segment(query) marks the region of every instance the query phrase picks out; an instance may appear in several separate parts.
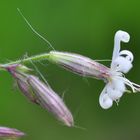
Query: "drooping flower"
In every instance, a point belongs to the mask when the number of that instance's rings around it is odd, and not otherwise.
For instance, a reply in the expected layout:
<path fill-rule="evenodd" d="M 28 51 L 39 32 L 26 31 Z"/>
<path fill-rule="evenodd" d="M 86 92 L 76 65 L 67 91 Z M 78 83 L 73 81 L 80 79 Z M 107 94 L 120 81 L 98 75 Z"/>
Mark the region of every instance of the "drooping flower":
<path fill-rule="evenodd" d="M 130 35 L 126 32 L 120 30 L 116 32 L 114 39 L 114 47 L 111 65 L 110 68 L 107 67 L 87 57 L 77 54 L 65 52 L 51 51 L 48 60 L 72 72 L 82 76 L 96 78 L 102 80 L 106 83 L 105 87 L 101 93 L 99 98 L 99 102 L 102 108 L 106 109 L 110 108 L 113 104 L 113 100 L 118 102 L 121 97 L 122 97 L 123 93 L 127 91 L 126 85 L 127 86 L 129 86 L 132 90 L 132 92 L 135 92 L 140 91 L 140 85 L 134 83 L 130 81 L 126 78 L 124 76 L 125 73 L 129 72 L 129 71 L 133 66 L 132 64 L 134 57 L 131 51 L 125 50 L 120 51 L 120 46 L 121 42 L 125 42 L 125 43 L 129 42 L 130 38 Z"/>

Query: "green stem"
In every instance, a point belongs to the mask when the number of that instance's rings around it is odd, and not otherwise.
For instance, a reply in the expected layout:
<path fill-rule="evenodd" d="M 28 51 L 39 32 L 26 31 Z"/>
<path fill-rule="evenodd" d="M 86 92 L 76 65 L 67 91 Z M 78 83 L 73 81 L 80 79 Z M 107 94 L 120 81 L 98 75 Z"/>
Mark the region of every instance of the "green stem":
<path fill-rule="evenodd" d="M 31 62 L 32 60 L 33 62 L 36 61 L 45 60 L 49 58 L 50 54 L 49 53 L 46 53 L 42 54 L 33 56 L 20 60 L 13 61 L 9 63 L 4 64 L 0 64 L 0 70 L 4 70 L 5 67 L 15 64 L 21 64 L 19 63 L 26 64 L 27 64 Z"/>

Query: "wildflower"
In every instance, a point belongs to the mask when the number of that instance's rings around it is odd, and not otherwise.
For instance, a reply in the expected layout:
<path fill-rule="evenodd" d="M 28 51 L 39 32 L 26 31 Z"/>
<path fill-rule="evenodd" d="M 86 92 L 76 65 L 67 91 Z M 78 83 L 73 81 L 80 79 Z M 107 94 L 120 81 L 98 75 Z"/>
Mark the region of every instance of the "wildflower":
<path fill-rule="evenodd" d="M 133 66 L 132 64 L 134 57 L 131 51 L 125 50 L 120 51 L 120 46 L 121 42 L 125 42 L 125 43 L 129 42 L 130 38 L 130 35 L 126 32 L 120 30 L 116 32 L 114 39 L 114 47 L 111 65 L 110 68 L 107 67 L 91 59 L 81 55 L 65 52 L 51 51 L 48 60 L 59 65 L 60 66 L 74 73 L 87 77 L 91 77 L 96 78 L 102 80 L 107 84 L 101 93 L 99 98 L 99 102 L 101 106 L 103 109 L 107 109 L 111 107 L 113 105 L 113 101 L 118 102 L 119 100 L 122 96 L 124 92 L 128 91 L 126 87 L 127 86 L 129 86 L 132 90 L 134 92 L 140 91 L 140 85 L 134 83 L 130 81 L 126 78 L 124 76 L 125 73 L 129 72 L 129 71 Z"/>
<path fill-rule="evenodd" d="M 5 138 L 14 139 L 19 138 L 25 135 L 26 134 L 16 129 L 6 127 L 2 127 L 1 125 L 0 130 L 0 138 Z"/>
<path fill-rule="evenodd" d="M 14 64 L 16 65 L 11 65 L 6 68 L 12 75 L 16 80 L 19 88 L 24 95 L 31 101 L 35 103 L 40 105 L 41 106 L 46 109 L 54 115 L 58 120 L 62 121 L 65 125 L 70 126 L 68 127 L 74 126 L 73 116 L 72 115 L 68 108 L 66 106 L 62 99 L 54 92 L 48 84 L 49 83 L 44 83 L 37 77 L 33 75 L 25 73 L 22 72 L 20 67 L 22 66 L 20 65 Z M 18 70 L 20 69 L 20 71 Z"/>

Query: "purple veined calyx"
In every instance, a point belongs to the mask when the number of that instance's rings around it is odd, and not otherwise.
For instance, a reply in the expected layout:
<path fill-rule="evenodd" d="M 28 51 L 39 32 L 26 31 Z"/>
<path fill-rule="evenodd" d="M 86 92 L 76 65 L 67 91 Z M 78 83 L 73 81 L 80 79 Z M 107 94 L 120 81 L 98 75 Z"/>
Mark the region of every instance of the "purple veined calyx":
<path fill-rule="evenodd" d="M 103 109 L 107 109 L 109 108 L 113 105 L 113 101 L 117 102 L 117 104 L 119 100 L 123 95 L 124 93 L 128 91 L 126 87 L 127 86 L 129 86 L 132 90 L 132 92 L 139 92 L 140 90 L 140 85 L 134 83 L 130 81 L 126 78 L 124 76 L 125 73 L 129 72 L 129 71 L 133 66 L 132 64 L 134 57 L 131 51 L 125 50 L 120 51 L 120 48 L 121 42 L 127 43 L 130 39 L 130 35 L 126 32 L 120 30 L 116 32 L 114 39 L 114 47 L 111 64 L 110 68 L 107 67 L 87 57 L 77 54 L 65 52 L 51 51 L 48 60 L 72 72 L 82 76 L 96 78 L 102 80 L 104 80 L 106 84 L 103 90 L 100 95 L 99 100 L 100 105 Z"/>
<path fill-rule="evenodd" d="M 46 84 L 39 80 L 39 78 L 35 76 L 31 75 L 30 74 L 27 78 L 27 80 L 29 84 L 32 89 L 33 92 L 37 98 L 38 103 L 44 108 L 46 109 L 53 114 L 56 118 L 62 122 L 67 126 L 72 127 L 74 126 L 74 122 L 73 117 L 70 111 L 67 107 L 64 102 L 52 89 L 46 82 Z"/>
<path fill-rule="evenodd" d="M 63 101 L 52 89 L 49 85 L 48 83 L 45 83 L 35 76 L 26 72 L 24 72 L 21 70 L 23 66 L 19 64 L 14 64 L 16 65 L 11 65 L 5 68 L 12 74 L 12 75 L 16 81 L 19 89 L 30 101 L 39 105 L 50 112 L 51 113 L 55 116 L 55 118 L 62 122 L 63 122 L 63 124 L 69 127 L 71 127 L 75 126 L 74 123 L 73 117 L 70 111 Z M 25 65 L 24 68 L 26 68 Z M 29 68 L 25 69 L 28 70 L 28 69 Z"/>
<path fill-rule="evenodd" d="M 37 98 L 33 92 L 30 86 L 27 81 L 27 75 L 29 75 L 25 73 L 28 71 L 30 71 L 30 69 L 23 65 L 19 64 L 15 64 L 8 66 L 5 68 L 13 77 L 15 81 L 17 87 L 24 95 L 25 96 L 26 96 L 28 100 L 34 103 L 38 104 Z M 20 70 L 21 69 L 23 70 Z"/>
<path fill-rule="evenodd" d="M 25 136 L 25 133 L 22 132 L 14 128 L 12 128 L 0 126 L 0 138 L 7 140 L 16 140 L 21 137 Z"/>

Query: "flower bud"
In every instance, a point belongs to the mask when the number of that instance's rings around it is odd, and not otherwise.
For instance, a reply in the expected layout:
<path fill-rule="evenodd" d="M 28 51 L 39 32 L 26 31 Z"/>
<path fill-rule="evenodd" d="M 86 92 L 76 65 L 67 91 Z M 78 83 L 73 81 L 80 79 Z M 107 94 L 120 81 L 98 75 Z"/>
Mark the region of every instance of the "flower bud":
<path fill-rule="evenodd" d="M 45 84 L 36 77 L 31 75 L 29 77 L 28 75 L 28 80 L 27 80 L 33 91 L 38 100 L 39 104 L 44 108 L 48 110 L 59 120 L 63 122 L 66 125 L 70 127 L 75 125 L 74 124 L 73 117 L 71 113 L 64 103 L 62 99 L 54 92 L 48 84 L 47 85 Z"/>
<path fill-rule="evenodd" d="M 62 67 L 74 73 L 84 76 L 89 77 L 93 77 L 99 79 L 107 79 L 105 78 L 109 77 L 108 71 L 110 71 L 108 70 L 110 69 L 105 66 L 101 64 L 96 62 L 93 60 L 89 58 L 78 54 L 62 52 L 55 51 L 51 51 L 48 59 L 50 61 L 57 64 Z"/>
<path fill-rule="evenodd" d="M 30 86 L 26 80 L 28 79 L 22 75 L 21 75 L 17 73 L 15 73 L 16 78 L 16 82 L 18 87 L 20 90 L 20 92 L 21 90 L 23 94 L 32 102 L 38 104 L 38 103 L 37 96 L 36 98 Z"/>
<path fill-rule="evenodd" d="M 5 127 L 0 127 L 0 138 L 5 138 L 14 139 L 19 138 L 25 135 L 24 133 L 16 129 Z"/>
<path fill-rule="evenodd" d="M 10 73 L 11 73 L 15 80 L 19 89 L 28 99 L 29 100 L 34 103 L 38 104 L 38 103 L 37 99 L 33 93 L 31 88 L 27 81 L 27 74 L 23 73 L 23 71 L 21 72 L 19 72 L 20 68 L 21 70 L 20 65 L 13 65 L 6 68 Z"/>
<path fill-rule="evenodd" d="M 12 75 L 16 80 L 19 88 L 29 100 L 40 105 L 41 106 L 46 109 L 54 115 L 58 120 L 62 121 L 65 125 L 70 126 L 68 127 L 74 126 L 74 122 L 73 117 L 71 113 L 67 107 L 66 106 L 62 99 L 54 92 L 48 84 L 46 84 L 39 80 L 39 78 L 34 76 L 33 75 L 24 73 L 19 71 L 19 67 L 18 69 L 14 66 L 10 66 L 6 68 Z"/>

